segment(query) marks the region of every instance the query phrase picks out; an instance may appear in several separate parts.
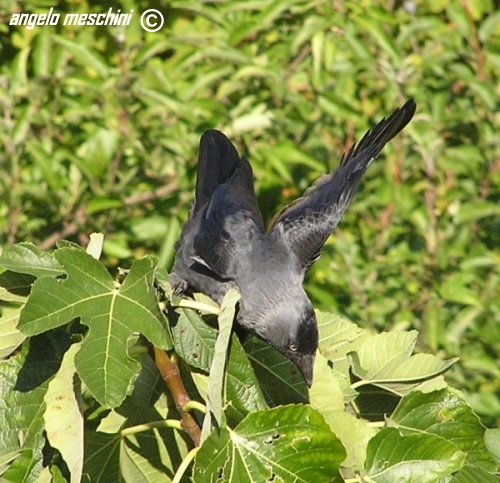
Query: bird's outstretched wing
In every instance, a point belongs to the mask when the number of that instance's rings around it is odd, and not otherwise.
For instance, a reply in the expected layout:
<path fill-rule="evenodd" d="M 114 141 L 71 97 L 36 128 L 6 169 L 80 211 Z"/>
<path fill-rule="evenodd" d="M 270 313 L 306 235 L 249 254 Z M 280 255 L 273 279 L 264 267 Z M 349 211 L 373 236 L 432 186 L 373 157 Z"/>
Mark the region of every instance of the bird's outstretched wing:
<path fill-rule="evenodd" d="M 252 168 L 245 158 L 240 159 L 238 154 L 233 146 L 234 151 L 238 157 L 238 162 L 230 177 L 222 183 L 217 185 L 211 194 L 208 203 L 200 213 L 201 218 L 198 231 L 194 239 L 194 248 L 198 257 L 196 261 L 203 264 L 220 277 L 224 279 L 235 277 L 239 267 L 244 263 L 251 248 L 251 241 L 253 237 L 263 234 L 263 223 L 254 190 Z M 214 157 L 210 155 L 210 163 L 203 166 L 205 173 L 210 169 L 219 170 L 217 164 L 225 162 L 222 156 Z M 230 142 L 220 133 L 212 138 L 225 144 Z M 218 153 L 226 153 L 219 148 Z M 202 173 L 198 172 L 198 180 Z M 208 191 L 201 194 L 207 195 Z"/>
<path fill-rule="evenodd" d="M 382 120 L 372 131 L 368 131 L 357 145 L 353 145 L 349 151 L 343 156 L 337 169 L 331 173 L 321 177 L 305 192 L 303 196 L 285 208 L 276 216 L 269 233 L 283 236 L 288 247 L 296 256 L 302 269 L 306 270 L 319 256 L 321 248 L 343 215 L 353 198 L 359 186 L 362 176 L 370 164 L 378 155 L 385 145 L 389 141 L 405 127 L 414 115 L 416 108 L 415 102 L 411 99 L 387 118 Z"/>
<path fill-rule="evenodd" d="M 195 198 L 191 211 L 190 216 L 194 216 L 197 212 L 209 202 L 216 189 L 222 184 L 227 182 L 231 177 L 240 163 L 240 157 L 235 147 L 223 133 L 217 130 L 212 129 L 204 132 L 200 139 Z"/>

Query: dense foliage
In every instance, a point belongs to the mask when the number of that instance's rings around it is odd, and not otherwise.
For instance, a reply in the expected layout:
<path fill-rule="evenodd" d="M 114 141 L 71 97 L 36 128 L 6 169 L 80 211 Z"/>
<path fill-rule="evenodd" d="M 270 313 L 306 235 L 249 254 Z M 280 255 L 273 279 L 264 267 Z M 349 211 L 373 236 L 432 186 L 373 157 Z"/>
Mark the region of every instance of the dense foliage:
<path fill-rule="evenodd" d="M 192 446 L 192 439 L 169 426 L 143 437 L 125 429 L 175 416 L 151 358 L 140 349 L 153 350 L 136 332 L 160 349 L 176 348 L 190 397 L 205 404 L 203 389 L 213 350 L 207 345 L 203 362 L 188 358 L 194 342 L 180 339 L 153 302 L 153 285 L 168 298 L 164 279 L 174 257 L 173 247 L 192 200 L 199 136 L 211 126 L 224 131 L 252 161 L 260 204 L 267 221 L 324 172 L 334 167 L 344 149 L 410 96 L 419 106 L 414 120 L 368 171 L 358 195 L 306 279 L 306 288 L 317 308 L 326 312 L 321 354 L 331 361 L 330 328 L 349 327 L 354 345 L 323 384 L 334 394 L 325 408 L 296 379 L 267 387 L 253 354 L 267 350 L 253 340 L 237 351 L 233 339 L 227 368 L 222 364 L 214 372 L 216 379 L 231 368 L 231 357 L 248 357 L 233 364 L 255 383 L 256 393 L 246 399 L 253 406 L 225 409 L 218 442 L 211 435 L 196 457 L 205 466 L 225 437 L 233 446 L 224 451 L 246 453 L 236 445 L 254 435 L 255 426 L 272 427 L 273 418 L 285 418 L 290 403 L 301 404 L 294 431 L 306 420 L 314 422 L 318 458 L 324 457 L 322 444 L 344 445 L 324 468 L 351 478 L 366 474 L 376 481 L 401 481 L 379 476 L 381 461 L 392 461 L 384 450 L 401 437 L 419 460 L 428 441 L 412 442 L 419 432 L 433 438 L 422 417 L 403 423 L 414 408 L 417 414 L 427 404 L 444 410 L 457 424 L 478 414 L 488 427 L 495 427 L 500 416 L 500 118 L 500 13 L 494 0 L 367 2 L 285 0 L 281 1 L 167 2 L 125 1 L 120 4 L 34 0 L 0 6 L 0 248 L 2 255 L 0 340 L 2 401 L 9 400 L 0 421 L 34 421 L 27 432 L 20 426 L 0 431 L 0 473 L 10 481 L 38 481 L 48 421 L 58 418 L 43 411 L 55 383 L 66 389 L 74 384 L 77 400 L 81 379 L 87 451 L 85 463 L 90 474 L 110 454 L 120 453 L 119 462 L 91 481 L 118 481 L 118 472 L 127 481 L 154 481 L 167 473 L 171 478 Z M 364 361 L 357 337 L 382 344 L 373 333 L 387 330 L 397 355 L 430 352 L 433 361 L 460 360 L 417 376 L 440 386 L 425 387 L 425 393 L 382 387 L 392 395 L 380 403 L 390 422 L 380 432 L 366 422 L 372 409 L 361 406 L 349 413 L 342 406 L 359 406 L 360 380 L 376 394 L 371 374 L 385 361 Z M 118 346 L 96 350 L 102 359 L 89 357 L 93 316 L 100 309 L 79 290 L 60 291 L 63 280 L 69 284 L 75 269 L 88 275 L 90 285 L 106 304 L 137 277 L 147 279 L 148 295 L 132 290 L 148 316 L 136 313 L 123 326 Z M 9 26 L 13 13 L 45 12 L 52 7 L 56 12 L 97 13 L 119 8 L 134 15 L 129 26 Z M 476 472 L 494 472 L 494 460 L 482 461 L 443 433 L 441 464 L 433 463 L 443 481 L 456 471 L 453 482 L 490 481 Z M 50 436 L 50 444 L 62 453 L 44 448 L 55 482 L 80 464 L 81 441 L 65 452 Z M 164 14 L 165 24 L 158 32 L 144 32 L 139 21 L 141 12 L 154 7 Z M 207 328 L 206 337 L 215 344 L 216 332 L 189 309 L 179 308 L 191 334 Z M 83 250 L 92 232 L 105 233 L 101 265 Z M 342 434 L 338 412 L 359 428 L 360 448 Z M 161 469 L 148 479 L 136 475 L 155 473 L 136 458 L 157 450 Z M 57 319 L 50 316 L 57 301 L 49 296 L 74 297 L 75 311 L 61 309 Z M 47 310 L 46 319 L 22 308 L 28 301 Z M 121 376 L 120 387 L 103 385 L 99 375 Z M 471 438 L 478 444 L 484 431 L 476 420 Z M 176 441 L 173 454 L 161 447 L 161 439 Z M 447 382 L 462 392 L 456 394 L 438 375 L 447 368 Z M 108 354 L 123 354 L 117 366 Z M 351 385 L 337 387 L 345 377 L 352 377 Z M 492 453 L 495 433 L 486 433 Z M 23 334 L 14 329 L 21 314 Z M 370 418 L 382 423 L 381 413 Z M 119 275 L 118 266 L 131 272 Z M 405 388 L 413 384 L 402 376 Z"/>

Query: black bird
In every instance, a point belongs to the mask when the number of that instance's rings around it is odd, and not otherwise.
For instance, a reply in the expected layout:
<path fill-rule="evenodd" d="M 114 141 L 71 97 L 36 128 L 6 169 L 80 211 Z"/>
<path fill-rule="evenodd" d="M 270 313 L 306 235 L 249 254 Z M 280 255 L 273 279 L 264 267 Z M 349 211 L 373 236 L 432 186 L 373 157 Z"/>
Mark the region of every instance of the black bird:
<path fill-rule="evenodd" d="M 342 157 L 337 169 L 320 177 L 302 196 L 278 214 L 266 233 L 253 186 L 253 173 L 248 160 L 240 157 L 236 149 L 224 134 L 216 130 L 208 130 L 201 136 L 195 199 L 176 247 L 177 253 L 170 279 L 177 295 L 187 290 L 203 292 L 218 302 L 230 288 L 237 288 L 241 294 L 237 323 L 266 341 L 295 363 L 300 370 L 307 384 L 311 387 L 315 354 L 318 344 L 318 329 L 313 307 L 302 286 L 306 271 L 319 256 L 321 248 L 338 223 L 357 190 L 364 172 L 386 144 L 405 127 L 414 115 L 416 106 L 412 98 L 369 132 Z"/>

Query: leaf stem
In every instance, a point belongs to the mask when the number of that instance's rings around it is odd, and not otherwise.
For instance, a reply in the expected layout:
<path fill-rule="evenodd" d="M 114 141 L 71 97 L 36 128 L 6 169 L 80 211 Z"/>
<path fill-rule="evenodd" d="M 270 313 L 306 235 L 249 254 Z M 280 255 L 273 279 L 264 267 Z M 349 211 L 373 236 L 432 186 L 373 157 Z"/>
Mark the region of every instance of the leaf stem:
<path fill-rule="evenodd" d="M 176 306 L 183 308 L 189 308 L 203 312 L 215 315 L 220 315 L 220 308 L 214 306 L 209 304 L 207 304 L 193 300 L 187 299 L 181 299 Z"/>
<path fill-rule="evenodd" d="M 372 421 L 366 423 L 368 427 L 375 428 L 383 428 L 386 426 L 386 422 L 384 421 Z"/>
<path fill-rule="evenodd" d="M 128 435 L 135 434 L 141 432 L 150 430 L 156 428 L 161 428 L 168 427 L 176 429 L 181 430 L 183 429 L 180 421 L 173 419 L 169 419 L 165 420 L 157 421 L 138 425 L 126 428 L 121 431 L 121 437 L 124 437 Z"/>
<path fill-rule="evenodd" d="M 358 381 L 351 384 L 351 388 L 354 389 L 355 389 L 362 386 L 370 383 L 371 382 L 362 379 Z"/>
<path fill-rule="evenodd" d="M 185 404 L 182 409 L 183 411 L 188 412 L 192 410 L 197 410 L 202 413 L 205 414 L 207 413 L 207 409 L 205 405 L 197 401 L 191 400 Z"/>
<path fill-rule="evenodd" d="M 149 353 L 148 352 L 148 348 L 145 346 L 141 344 L 136 344 L 128 348 L 128 355 L 133 358 L 135 358 L 141 355 Z"/>
<path fill-rule="evenodd" d="M 199 447 L 195 447 L 186 455 L 179 467 L 172 481 L 172 483 L 180 483 L 182 477 L 190 464 L 196 455 L 199 449 Z"/>
<path fill-rule="evenodd" d="M 195 446 L 200 446 L 201 430 L 195 418 L 188 412 L 183 409 L 191 400 L 185 388 L 178 368 L 169 357 L 164 350 L 154 347 L 154 357 L 155 363 L 163 379 L 172 395 L 181 417 L 181 426 L 191 438 Z"/>

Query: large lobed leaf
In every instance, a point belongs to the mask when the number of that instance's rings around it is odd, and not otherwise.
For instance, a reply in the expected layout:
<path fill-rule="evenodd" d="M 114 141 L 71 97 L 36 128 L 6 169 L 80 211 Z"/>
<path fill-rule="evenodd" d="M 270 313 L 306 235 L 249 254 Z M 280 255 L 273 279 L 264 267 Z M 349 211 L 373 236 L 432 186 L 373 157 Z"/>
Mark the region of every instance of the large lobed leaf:
<path fill-rule="evenodd" d="M 475 475 L 481 482 L 480 475 L 489 475 L 488 471 L 497 471 L 498 467 L 488 450 L 484 441 L 485 431 L 478 418 L 462 398 L 454 390 L 444 389 L 427 393 L 415 391 L 403 397 L 394 413 L 387 420 L 388 427 L 384 428 L 368 443 L 367 450 L 366 471 L 371 480 L 380 483 L 408 483 L 424 481 L 430 483 L 442 481 L 440 478 L 459 472 L 452 481 L 462 482 L 466 474 Z M 464 464 L 472 465 L 468 470 Z"/>
<path fill-rule="evenodd" d="M 427 393 L 416 391 L 409 394 L 403 398 L 389 420 L 389 425 L 399 428 L 402 434 L 423 433 L 437 435 L 453 443 L 466 454 L 466 463 L 480 466 L 486 470 L 493 471 L 499 469 L 488 451 L 484 440 L 485 436 L 485 430 L 478 417 L 471 408 L 458 393 L 449 389 L 443 389 L 438 391 Z"/>
<path fill-rule="evenodd" d="M 234 430 L 224 429 L 219 432 L 213 432 L 201 447 L 196 457 L 194 472 L 195 481 L 202 483 L 214 482 L 259 483 L 267 481 L 307 483 L 331 483 L 343 481 L 339 473 L 339 468 L 346 455 L 344 448 L 317 411 L 306 405 L 290 405 L 249 414 Z"/>
<path fill-rule="evenodd" d="M 179 415 L 172 400 L 165 395 L 163 381 L 152 359 L 146 354 L 141 356 L 142 368 L 134 384 L 134 390 L 121 406 L 102 419 L 96 432 L 87 427 L 85 435 L 85 450 L 84 473 L 94 483 L 103 483 L 123 481 L 129 483 L 163 483 L 172 479 L 177 469 L 190 449 L 190 441 L 184 433 L 170 427 L 165 423 Z M 183 483 L 189 480 L 181 479 Z"/>
<path fill-rule="evenodd" d="M 416 343 L 418 332 L 413 330 L 408 332 L 392 332 L 382 333 L 362 340 L 349 356 L 353 372 L 360 380 L 354 385 L 371 384 L 400 395 L 406 394 L 423 382 L 436 377 L 444 372 L 459 359 L 455 358 L 443 362 L 431 354 L 421 354 L 411 355 Z"/>
<path fill-rule="evenodd" d="M 34 283 L 31 295 L 21 313 L 19 327 L 26 335 L 34 335 L 65 324 L 78 317 L 89 327 L 89 333 L 75 359 L 76 368 L 82 380 L 100 403 L 107 407 L 117 407 L 124 399 L 130 384 L 140 367 L 139 362 L 128 356 L 127 342 L 134 332 L 140 332 L 157 346 L 166 349 L 171 347 L 164 318 L 159 308 L 153 285 L 155 263 L 152 258 L 147 257 L 134 263 L 122 285 L 117 287 L 104 266 L 80 248 L 67 247 L 56 250 L 54 256 L 67 273 L 67 278 L 41 278 Z"/>
<path fill-rule="evenodd" d="M 433 434 L 419 434 L 401 435 L 396 428 L 384 428 L 368 443 L 366 467 L 370 480 L 379 483 L 437 483 L 440 478 L 459 470 L 465 460 L 465 454 L 454 444 Z"/>
<path fill-rule="evenodd" d="M 500 476 L 489 473 L 485 471 L 480 468 L 468 466 L 464 466 L 459 472 L 455 474 L 453 478 L 448 483 L 500 483 Z"/>

